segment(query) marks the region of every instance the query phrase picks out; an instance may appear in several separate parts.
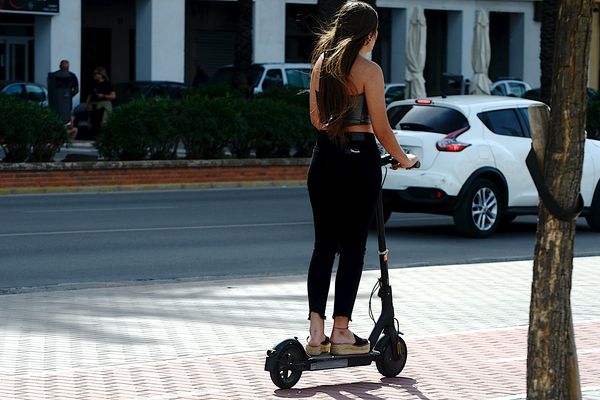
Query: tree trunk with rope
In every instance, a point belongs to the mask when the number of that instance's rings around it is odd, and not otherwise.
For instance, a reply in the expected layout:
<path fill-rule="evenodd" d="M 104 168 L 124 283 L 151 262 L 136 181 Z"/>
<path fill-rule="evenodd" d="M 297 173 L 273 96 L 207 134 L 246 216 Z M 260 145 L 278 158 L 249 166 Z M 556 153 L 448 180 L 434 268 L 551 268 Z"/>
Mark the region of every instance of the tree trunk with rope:
<path fill-rule="evenodd" d="M 581 395 L 570 300 L 573 266 L 573 250 L 576 226 L 575 219 L 562 220 L 550 213 L 542 201 L 540 205 L 533 271 L 528 341 L 527 376 L 527 398 L 545 400 L 581 400 Z M 543 175 L 551 194 L 562 209 L 568 211 L 577 210 L 582 173 L 585 133 L 586 93 L 591 23 L 591 0 L 558 0 L 554 41 L 553 71 L 550 103 L 553 107 L 548 115 L 538 124 L 535 114 L 530 116 L 534 146 Z M 536 131 L 541 132 L 542 140 L 536 140 Z"/>

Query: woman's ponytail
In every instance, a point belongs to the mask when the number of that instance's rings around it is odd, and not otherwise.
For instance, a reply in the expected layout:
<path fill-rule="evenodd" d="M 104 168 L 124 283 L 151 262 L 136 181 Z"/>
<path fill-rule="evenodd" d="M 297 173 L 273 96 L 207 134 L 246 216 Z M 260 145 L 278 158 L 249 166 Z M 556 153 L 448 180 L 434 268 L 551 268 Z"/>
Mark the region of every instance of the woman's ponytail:
<path fill-rule="evenodd" d="M 351 1 L 344 4 L 335 17 L 331 26 L 320 34 L 312 56 L 313 66 L 322 54 L 323 56 L 319 80 L 319 92 L 317 98 L 317 104 L 321 121 L 331 138 L 338 143 L 344 142 L 345 138 L 344 129 L 344 121 L 349 112 L 356 106 L 357 98 L 353 95 L 358 94 L 350 79 L 350 73 L 353 65 L 369 34 L 375 32 L 377 28 L 377 15 L 374 9 L 367 4 L 359 1 Z"/>

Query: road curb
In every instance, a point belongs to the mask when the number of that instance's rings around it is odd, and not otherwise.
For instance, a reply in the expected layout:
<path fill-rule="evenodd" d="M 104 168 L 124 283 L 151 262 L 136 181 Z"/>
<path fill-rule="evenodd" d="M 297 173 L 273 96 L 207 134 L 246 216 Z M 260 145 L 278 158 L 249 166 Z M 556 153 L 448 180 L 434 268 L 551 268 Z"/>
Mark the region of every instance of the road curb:
<path fill-rule="evenodd" d="M 169 160 L 147 161 L 98 161 L 39 163 L 0 164 L 0 194 L 74 192 L 91 191 L 124 191 L 147 190 L 192 189 L 227 187 L 239 187 L 300 185 L 305 182 L 310 158 L 286 158 L 284 159 L 231 159 L 209 160 Z"/>
<path fill-rule="evenodd" d="M 266 187 L 301 187 L 307 185 L 305 180 L 276 180 L 272 181 L 251 181 L 229 182 L 215 182 L 180 184 L 156 184 L 134 185 L 115 185 L 93 186 L 65 186 L 43 187 L 0 188 L 0 195 L 39 194 L 72 193 L 114 192 L 168 190 L 187 190 L 241 188 Z"/>

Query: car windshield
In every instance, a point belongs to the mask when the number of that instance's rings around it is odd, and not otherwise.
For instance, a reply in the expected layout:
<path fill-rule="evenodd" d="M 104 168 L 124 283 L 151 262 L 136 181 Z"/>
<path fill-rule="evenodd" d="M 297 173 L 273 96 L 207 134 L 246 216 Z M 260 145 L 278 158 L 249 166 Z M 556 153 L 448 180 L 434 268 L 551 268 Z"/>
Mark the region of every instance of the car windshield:
<path fill-rule="evenodd" d="M 210 83 L 219 85 L 220 84 L 231 84 L 232 80 L 233 67 L 229 66 L 230 67 L 225 67 L 219 68 L 212 78 L 210 79 Z M 250 81 L 253 87 L 257 86 L 260 78 L 265 68 L 258 66 L 250 66 Z"/>
<path fill-rule="evenodd" d="M 387 111 L 388 118 L 393 129 L 409 130 L 414 131 L 422 131 L 446 134 L 467 128 L 469 127 L 468 120 L 463 114 L 456 110 L 450 108 L 431 105 L 422 105 L 406 104 L 392 107 Z"/>

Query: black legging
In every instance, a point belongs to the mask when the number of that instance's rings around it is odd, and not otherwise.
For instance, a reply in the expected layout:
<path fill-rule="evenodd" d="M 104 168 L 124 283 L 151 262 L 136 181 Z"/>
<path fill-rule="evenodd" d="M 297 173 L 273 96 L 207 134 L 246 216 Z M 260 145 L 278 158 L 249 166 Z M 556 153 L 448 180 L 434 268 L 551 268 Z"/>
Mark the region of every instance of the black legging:
<path fill-rule="evenodd" d="M 313 214 L 315 234 L 315 244 L 309 268 L 307 285 L 310 311 L 316 312 L 325 320 L 325 311 L 335 254 L 340 253 L 335 285 L 334 317 L 339 316 L 351 317 L 361 277 L 368 232 L 376 201 L 381 185 L 381 171 L 379 154 L 373 133 L 365 133 L 362 141 L 350 141 L 343 147 L 330 141 L 324 132 L 319 132 L 308 174 L 308 188 Z"/>

